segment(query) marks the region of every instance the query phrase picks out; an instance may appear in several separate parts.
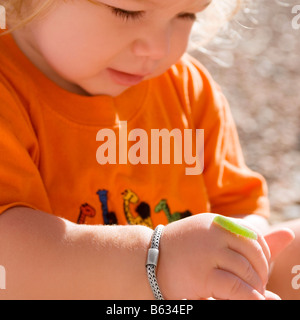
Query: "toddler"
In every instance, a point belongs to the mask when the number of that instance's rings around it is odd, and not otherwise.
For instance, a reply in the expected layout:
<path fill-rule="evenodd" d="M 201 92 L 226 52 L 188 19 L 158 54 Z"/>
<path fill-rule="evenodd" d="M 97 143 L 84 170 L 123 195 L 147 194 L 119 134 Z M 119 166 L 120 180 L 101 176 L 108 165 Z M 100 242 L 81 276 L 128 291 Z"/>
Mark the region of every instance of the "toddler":
<path fill-rule="evenodd" d="M 158 241 L 159 259 L 153 275 L 155 284 L 164 299 L 278 299 L 277 294 L 288 294 L 282 284 L 289 285 L 291 259 L 284 258 L 282 265 L 275 260 L 294 237 L 293 231 L 281 227 L 274 231 L 268 225 L 269 208 L 265 180 L 245 165 L 236 130 L 227 102 L 218 86 L 200 63 L 186 53 L 190 32 L 199 13 L 206 12 L 210 21 L 223 21 L 210 15 L 218 12 L 228 19 L 241 3 L 236 0 L 179 0 L 123 0 L 32 1 L 8 0 L 0 2 L 6 9 L 8 30 L 0 32 L 0 187 L 0 263 L 7 271 L 7 288 L 0 291 L 1 299 L 154 299 L 145 266 L 153 232 L 158 225 L 166 225 Z M 217 214 L 226 215 L 258 233 L 257 241 L 238 236 L 212 223 Z M 186 171 L 187 164 L 191 170 L 199 158 L 203 166 L 199 171 Z M 278 283 L 276 273 L 288 270 Z M 275 261 L 274 270 L 270 278 L 270 263 Z M 298 257 L 289 253 L 288 257 Z"/>

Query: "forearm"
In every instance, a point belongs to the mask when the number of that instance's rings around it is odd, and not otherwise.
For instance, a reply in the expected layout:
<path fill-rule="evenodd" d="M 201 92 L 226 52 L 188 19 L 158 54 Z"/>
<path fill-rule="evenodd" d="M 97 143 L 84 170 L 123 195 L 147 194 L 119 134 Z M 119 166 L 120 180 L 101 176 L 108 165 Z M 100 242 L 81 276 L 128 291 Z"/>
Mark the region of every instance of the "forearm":
<path fill-rule="evenodd" d="M 149 228 L 138 226 L 93 226 L 77 225 L 54 216 L 26 208 L 18 208 L 9 210 L 0 216 L 0 264 L 6 268 L 6 290 L 0 290 L 0 299 L 139 299 L 152 299 L 152 295 L 145 271 L 145 262 L 152 232 Z"/>

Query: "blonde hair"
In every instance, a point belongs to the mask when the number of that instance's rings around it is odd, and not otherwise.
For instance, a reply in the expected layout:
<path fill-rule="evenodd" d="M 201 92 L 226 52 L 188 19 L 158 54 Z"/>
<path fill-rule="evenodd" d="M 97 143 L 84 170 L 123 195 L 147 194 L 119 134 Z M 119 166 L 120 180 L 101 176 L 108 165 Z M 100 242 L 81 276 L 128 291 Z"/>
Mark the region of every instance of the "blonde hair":
<path fill-rule="evenodd" d="M 197 45 L 202 45 L 208 42 L 219 32 L 219 30 L 225 26 L 234 18 L 241 8 L 243 3 L 250 0 L 212 0 L 211 4 L 209 5 L 207 9 L 197 15 L 197 20 L 194 26 L 192 31 L 193 41 L 197 41 Z"/>
<path fill-rule="evenodd" d="M 198 39 L 202 38 L 201 42 L 206 42 L 212 38 L 222 26 L 232 19 L 239 10 L 242 2 L 252 1 L 250 0 L 213 0 L 206 10 L 198 15 L 196 26 L 194 29 L 196 34 L 198 35 Z M 34 19 L 41 18 L 43 14 L 45 14 L 59 2 L 63 0 L 47 0 L 39 1 L 39 5 L 34 7 L 33 4 L 33 0 L 0 0 L 0 5 L 3 5 L 6 9 L 7 17 L 7 21 L 10 27 L 10 29 L 3 33 L 13 32 L 12 31 L 23 27 Z M 86 0 L 92 2 L 94 0 Z"/>
<path fill-rule="evenodd" d="M 2 34 L 4 34 L 15 30 L 24 26 L 36 18 L 47 12 L 53 5 L 56 0 L 46 0 L 42 1 L 40 5 L 34 8 L 32 4 L 33 0 L 0 0 L 0 5 L 4 6 L 6 10 L 6 18 L 7 22 L 10 27 L 11 28 Z"/>

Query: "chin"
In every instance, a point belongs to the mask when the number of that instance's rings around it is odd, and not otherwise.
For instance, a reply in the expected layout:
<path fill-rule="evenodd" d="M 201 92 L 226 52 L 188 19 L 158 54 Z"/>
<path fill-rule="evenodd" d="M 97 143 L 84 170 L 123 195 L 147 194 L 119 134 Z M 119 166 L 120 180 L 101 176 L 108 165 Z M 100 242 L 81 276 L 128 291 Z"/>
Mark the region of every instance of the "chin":
<path fill-rule="evenodd" d="M 103 96 L 107 96 L 116 97 L 120 95 L 130 88 L 131 87 L 123 87 L 119 88 L 115 87 L 115 88 L 112 87 L 104 90 L 98 89 L 94 89 L 81 87 L 86 93 L 87 95 L 92 96 L 98 96 L 102 95 Z"/>

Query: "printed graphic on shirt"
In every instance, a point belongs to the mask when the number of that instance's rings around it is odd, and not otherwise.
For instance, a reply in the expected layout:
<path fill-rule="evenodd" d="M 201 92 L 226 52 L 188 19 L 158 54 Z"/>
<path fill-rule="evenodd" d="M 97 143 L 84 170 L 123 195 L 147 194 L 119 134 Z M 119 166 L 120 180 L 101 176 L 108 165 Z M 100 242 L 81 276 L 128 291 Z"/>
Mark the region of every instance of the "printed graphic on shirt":
<path fill-rule="evenodd" d="M 122 194 L 123 198 L 123 206 L 125 215 L 128 223 L 132 225 L 144 225 L 153 228 L 153 224 L 150 215 L 150 209 L 149 205 L 144 202 L 141 202 L 136 209 L 137 214 L 139 215 L 136 217 L 131 213 L 131 204 L 136 204 L 140 201 L 139 200 L 138 196 L 132 191 L 130 189 L 126 189 Z"/>
<path fill-rule="evenodd" d="M 84 224 L 87 216 L 90 217 L 95 217 L 96 213 L 96 210 L 91 206 L 87 203 L 83 204 L 82 204 L 80 208 L 80 213 L 77 222 L 79 224 Z"/>
<path fill-rule="evenodd" d="M 108 210 L 108 206 L 107 201 L 108 203 L 107 196 L 108 191 L 104 189 L 100 190 L 98 190 L 97 193 L 99 197 L 99 200 L 101 204 L 102 212 L 104 223 L 106 225 L 113 225 L 118 223 L 116 216 L 117 215 L 113 212 Z"/>
<path fill-rule="evenodd" d="M 145 202 L 140 200 L 137 194 L 130 189 L 126 189 L 121 195 L 123 202 L 123 208 L 126 219 L 129 225 L 143 225 L 149 227 L 153 229 L 154 227 L 153 222 L 151 218 L 151 209 L 149 204 Z M 97 196 L 98 195 L 101 206 L 102 213 L 104 225 L 113 225 L 118 224 L 118 221 L 115 212 L 109 211 L 108 206 L 108 190 L 101 189 L 96 192 Z M 166 199 L 162 199 L 154 208 L 154 214 L 163 211 L 169 223 L 193 215 L 189 210 L 182 212 L 175 212 L 171 213 L 171 211 Z M 92 206 L 87 203 L 83 203 L 80 208 L 80 213 L 77 222 L 79 224 L 84 224 L 87 216 L 92 218 L 96 216 L 96 210 Z M 135 213 L 132 213 L 134 209 Z"/>
<path fill-rule="evenodd" d="M 162 210 L 165 214 L 168 220 L 168 223 L 187 217 L 192 215 L 190 211 L 188 210 L 187 210 L 183 212 L 177 212 L 171 213 L 166 199 L 162 199 L 155 207 L 154 211 L 157 213 L 161 212 Z"/>

